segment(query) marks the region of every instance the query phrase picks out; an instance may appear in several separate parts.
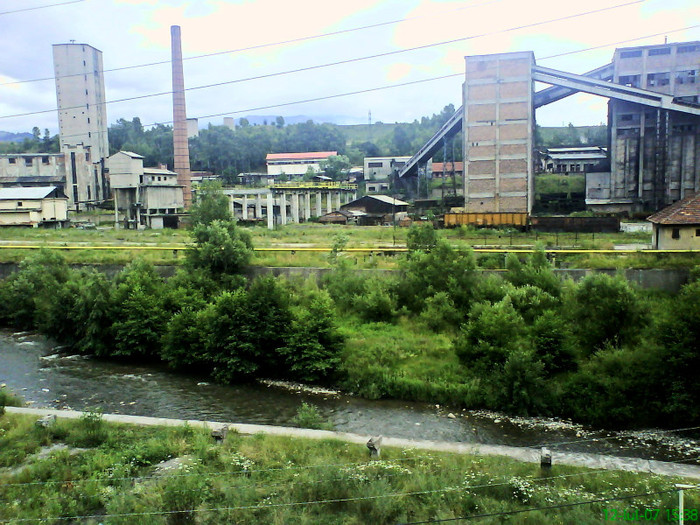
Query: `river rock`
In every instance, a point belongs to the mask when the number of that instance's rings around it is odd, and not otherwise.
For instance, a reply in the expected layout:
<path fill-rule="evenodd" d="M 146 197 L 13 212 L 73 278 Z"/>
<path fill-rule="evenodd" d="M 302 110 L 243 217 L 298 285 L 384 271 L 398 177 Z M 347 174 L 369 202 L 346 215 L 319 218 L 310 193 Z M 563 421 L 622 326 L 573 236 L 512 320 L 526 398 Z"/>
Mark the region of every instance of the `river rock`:
<path fill-rule="evenodd" d="M 456 418 L 455 414 L 451 413 L 450 412 L 447 416 L 447 418 L 452 419 L 456 419 Z"/>
<path fill-rule="evenodd" d="M 217 443 L 222 443 L 225 439 L 229 429 L 228 425 L 223 425 L 223 426 L 217 429 L 212 430 L 211 435 Z"/>
<path fill-rule="evenodd" d="M 48 428 L 52 426 L 56 423 L 57 418 L 55 414 L 51 414 L 42 417 L 36 421 L 35 425 L 40 428 Z"/>
<path fill-rule="evenodd" d="M 380 455 L 381 445 L 383 438 L 383 436 L 379 436 L 370 438 L 366 445 L 368 447 L 371 459 L 379 459 Z"/>

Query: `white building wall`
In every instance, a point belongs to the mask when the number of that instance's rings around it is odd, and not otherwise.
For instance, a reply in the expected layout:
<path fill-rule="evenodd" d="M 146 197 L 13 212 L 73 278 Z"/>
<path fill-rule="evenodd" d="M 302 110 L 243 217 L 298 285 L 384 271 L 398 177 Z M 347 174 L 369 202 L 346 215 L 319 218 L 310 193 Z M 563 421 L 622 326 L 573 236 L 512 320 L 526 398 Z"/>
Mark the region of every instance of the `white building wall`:
<path fill-rule="evenodd" d="M 89 149 L 91 161 L 95 162 L 108 157 L 109 153 L 107 131 L 107 121 L 102 56 L 102 52 L 87 44 L 55 44 L 53 48 L 54 70 L 56 81 L 56 88 L 61 146 L 61 150 L 65 151 L 67 147 L 82 144 Z"/>

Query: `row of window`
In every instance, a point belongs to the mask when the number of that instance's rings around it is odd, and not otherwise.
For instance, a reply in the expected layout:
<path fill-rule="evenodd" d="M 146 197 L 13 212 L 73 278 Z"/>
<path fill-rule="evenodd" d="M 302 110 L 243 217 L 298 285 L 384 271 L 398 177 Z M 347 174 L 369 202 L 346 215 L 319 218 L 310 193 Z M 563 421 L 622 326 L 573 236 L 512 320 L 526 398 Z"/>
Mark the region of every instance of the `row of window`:
<path fill-rule="evenodd" d="M 647 51 L 647 56 L 657 56 L 670 55 L 672 47 L 664 47 L 662 48 L 652 48 Z M 643 52 L 640 48 L 635 50 L 623 51 L 619 54 L 621 59 L 638 58 L 642 57 Z M 681 54 L 700 51 L 700 45 L 686 45 L 677 47 L 677 54 Z"/>
<path fill-rule="evenodd" d="M 670 72 L 647 73 L 646 82 L 646 87 L 653 87 L 666 86 L 670 84 L 671 74 Z M 697 82 L 698 70 L 683 70 L 675 72 L 675 78 L 676 84 L 694 84 Z M 618 80 L 619 84 L 637 88 L 641 87 L 641 75 L 621 75 Z"/>
<path fill-rule="evenodd" d="M 39 157 L 23 157 L 25 162 L 26 167 L 27 166 L 32 166 L 34 162 L 34 159 Z M 41 159 L 42 164 L 47 165 L 50 163 L 49 157 L 47 156 L 42 156 Z M 9 164 L 16 164 L 17 162 L 17 158 L 15 157 L 9 157 L 8 160 Z"/>

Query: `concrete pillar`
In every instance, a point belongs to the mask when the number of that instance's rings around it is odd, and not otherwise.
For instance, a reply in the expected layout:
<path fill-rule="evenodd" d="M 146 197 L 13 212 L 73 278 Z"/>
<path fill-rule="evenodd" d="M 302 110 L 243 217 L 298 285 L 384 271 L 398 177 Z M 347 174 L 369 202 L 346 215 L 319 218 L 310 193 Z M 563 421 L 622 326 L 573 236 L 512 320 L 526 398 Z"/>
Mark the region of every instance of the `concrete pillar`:
<path fill-rule="evenodd" d="M 357 194 L 358 193 L 354 192 L 352 194 L 352 199 L 353 201 L 357 199 Z"/>
<path fill-rule="evenodd" d="M 248 197 L 245 193 L 242 197 L 242 220 L 247 220 L 248 218 L 248 209 L 247 211 L 248 203 Z"/>
<path fill-rule="evenodd" d="M 291 195 L 291 204 L 292 222 L 298 224 L 299 222 L 299 194 L 294 191 Z"/>
<path fill-rule="evenodd" d="M 319 217 L 323 215 L 322 206 L 322 193 L 317 191 L 316 196 L 316 217 L 317 215 Z"/>
<path fill-rule="evenodd" d="M 230 210 L 231 216 L 235 218 L 235 204 L 234 202 L 235 196 L 236 195 L 233 194 L 229 195 L 230 205 Z"/>
<path fill-rule="evenodd" d="M 260 193 L 256 194 L 255 207 L 255 218 L 257 219 L 261 219 L 262 217 L 262 196 Z"/>
<path fill-rule="evenodd" d="M 327 213 L 331 213 L 333 211 L 332 208 L 332 195 L 330 191 L 326 193 L 327 203 Z"/>
<path fill-rule="evenodd" d="M 280 206 L 281 224 L 283 226 L 287 224 L 287 214 L 286 205 L 287 207 L 286 198 L 286 194 L 283 190 L 279 195 Z"/>
<path fill-rule="evenodd" d="M 308 191 L 304 193 L 304 203 L 303 212 L 304 220 L 307 221 L 310 219 L 311 215 L 311 195 Z"/>
<path fill-rule="evenodd" d="M 336 203 L 335 209 L 338 210 L 340 209 L 341 203 L 340 191 L 336 191 L 334 195 Z"/>
<path fill-rule="evenodd" d="M 267 226 L 270 230 L 274 229 L 274 199 L 271 191 L 267 193 L 267 203 L 266 207 L 267 215 Z"/>

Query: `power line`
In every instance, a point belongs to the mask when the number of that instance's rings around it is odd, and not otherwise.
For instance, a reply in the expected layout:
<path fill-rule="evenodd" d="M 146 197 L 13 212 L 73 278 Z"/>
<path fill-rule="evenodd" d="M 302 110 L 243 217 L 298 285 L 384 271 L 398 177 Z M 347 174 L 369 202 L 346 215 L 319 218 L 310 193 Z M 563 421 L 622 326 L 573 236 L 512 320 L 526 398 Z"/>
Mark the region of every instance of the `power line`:
<path fill-rule="evenodd" d="M 644 0 L 634 0 L 630 2 L 546 20 L 495 31 L 482 33 L 409 48 L 392 51 L 323 64 L 310 66 L 279 72 L 205 85 L 186 88 L 185 91 L 189 91 L 209 88 L 284 75 L 329 67 L 390 56 L 437 47 L 479 38 L 501 34 L 558 22 L 620 8 L 646 1 Z M 171 95 L 172 91 L 159 92 L 97 103 L 103 105 L 160 96 Z M 0 119 L 21 117 L 49 113 L 59 110 L 59 107 L 52 109 L 0 116 Z M 62 108 L 60 110 L 80 109 L 83 105 Z"/>
<path fill-rule="evenodd" d="M 475 485 L 464 485 L 428 490 L 381 494 L 372 496 L 362 496 L 297 502 L 269 503 L 228 507 L 202 508 L 172 511 L 155 511 L 92 515 L 85 515 L 44 518 L 33 518 L 13 519 L 12 522 L 29 522 L 51 520 L 77 520 L 93 518 L 116 517 L 128 517 L 158 515 L 169 515 L 187 513 L 195 513 L 223 511 L 248 510 L 315 505 L 333 503 L 344 503 L 358 501 L 368 501 L 386 498 L 423 495 L 453 492 L 460 490 L 487 488 L 508 485 L 512 481 Z M 639 497 L 676 492 L 676 488 L 669 490 L 632 495 L 607 498 L 543 507 L 533 508 L 507 512 L 496 513 L 492 515 L 503 515 L 555 508 L 561 508 L 600 502 L 632 499 Z M 452 518 L 444 520 L 433 520 L 432 522 L 451 521 L 487 516 L 477 516 L 458 518 Z M 539 478 L 532 481 L 548 481 L 557 477 L 551 478 Z M 406 523 L 402 525 L 412 525 L 419 523 L 430 523 L 431 521 Z M 567 475 L 562 477 L 573 476 Z"/>
<path fill-rule="evenodd" d="M 553 510 L 606 502 L 628 500 L 643 497 L 659 495 L 677 492 L 677 489 L 670 489 L 665 491 L 649 492 L 625 496 L 621 496 L 595 499 L 548 506 L 534 507 L 510 511 L 505 511 L 493 513 L 487 513 L 453 518 L 433 519 L 426 521 L 401 522 L 399 525 L 420 525 L 434 523 L 442 523 L 458 521 L 478 519 L 501 516 L 508 516 L 530 512 L 541 510 Z"/>
<path fill-rule="evenodd" d="M 183 61 L 237 53 L 270 47 L 274 47 L 316 39 L 324 38 L 332 36 L 386 26 L 423 18 L 440 16 L 446 13 L 484 6 L 499 2 L 502 0 L 492 0 L 479 4 L 474 4 L 444 11 L 434 14 L 410 17 L 346 29 L 314 35 L 240 48 L 184 57 Z M 163 60 L 154 62 L 124 66 L 101 70 L 102 73 L 120 71 L 139 68 L 149 67 L 159 65 L 170 64 L 172 60 Z M 31 79 L 0 83 L 0 87 L 8 85 L 45 81 L 78 76 L 83 76 L 84 73 L 73 74 Z M 95 71 L 88 74 L 94 75 Z"/>
<path fill-rule="evenodd" d="M 64 2 L 44 5 L 8 11 L 0 12 L 0 15 L 4 15 L 36 10 L 52 7 L 67 5 L 86 1 L 84 0 L 71 0 Z M 5 84 L 0 84 L 1 85 Z"/>
<path fill-rule="evenodd" d="M 606 48 L 611 46 L 655 37 L 692 29 L 700 27 L 700 23 L 695 25 L 689 26 L 681 28 L 638 37 L 615 42 L 603 44 L 598 46 L 593 46 L 586 49 L 587 51 L 592 50 Z M 577 53 L 581 51 L 570 51 L 552 55 L 546 58 L 553 58 L 565 56 Z"/>
<path fill-rule="evenodd" d="M 271 109 L 293 105 L 319 101 L 347 96 L 388 89 L 449 78 L 465 75 L 461 73 L 450 74 L 437 77 L 431 77 L 415 81 L 387 85 L 351 92 L 342 93 L 295 101 L 244 109 L 232 110 L 220 113 L 205 115 L 201 115 L 192 118 L 203 119 L 245 113 L 252 111 Z M 148 127 L 160 125 L 172 124 L 173 120 L 168 120 L 141 125 L 144 127 Z M 601 47 L 595 46 L 565 53 L 568 54 L 573 54 L 586 52 Z M 545 60 L 561 56 L 561 54 L 552 55 L 539 58 L 539 60 Z M 666 33 L 677 32 L 686 29 L 682 28 L 663 32 Z M 629 40 L 637 40 L 650 37 L 655 35 L 650 35 L 646 36 L 638 37 Z M 74 134 L 76 135 L 64 135 L 65 138 L 75 137 L 83 135 Z M 626 41 L 619 41 L 607 45 L 615 45 Z M 101 131 L 95 133 L 106 133 Z"/>

